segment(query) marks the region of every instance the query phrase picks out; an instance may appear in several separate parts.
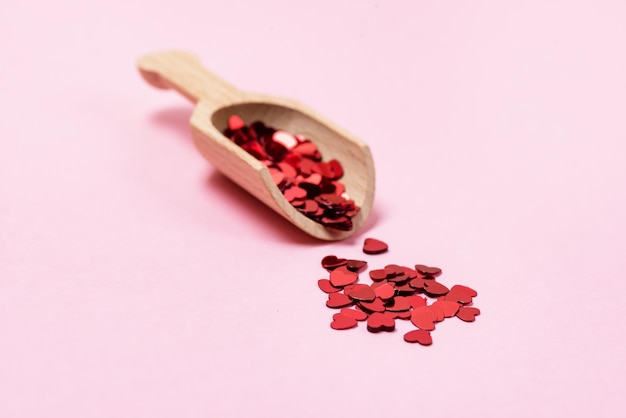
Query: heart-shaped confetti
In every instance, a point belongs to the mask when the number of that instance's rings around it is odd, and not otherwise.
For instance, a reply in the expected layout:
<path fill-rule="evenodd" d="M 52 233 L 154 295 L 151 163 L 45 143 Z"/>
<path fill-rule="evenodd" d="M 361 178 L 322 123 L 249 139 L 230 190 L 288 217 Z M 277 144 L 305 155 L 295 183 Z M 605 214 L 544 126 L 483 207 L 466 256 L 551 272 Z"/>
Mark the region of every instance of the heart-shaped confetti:
<path fill-rule="evenodd" d="M 332 285 L 328 279 L 321 279 L 319 280 L 318 281 L 318 286 L 323 292 L 328 293 L 334 293 L 339 291 L 342 289 L 332 286 Z"/>
<path fill-rule="evenodd" d="M 376 299 L 376 295 L 374 290 L 373 290 L 368 286 L 364 286 L 366 287 L 359 288 L 346 293 L 349 297 L 356 301 L 368 302 L 372 302 Z"/>
<path fill-rule="evenodd" d="M 410 295 L 412 296 L 407 296 L 406 298 L 409 302 L 412 308 L 423 307 L 421 306 L 426 306 L 427 303 L 425 298 L 422 297 L 417 295 Z"/>
<path fill-rule="evenodd" d="M 425 284 L 426 280 L 423 279 L 425 278 L 419 277 L 416 278 L 409 281 L 409 285 L 413 288 L 417 290 L 422 290 L 425 288 Z"/>
<path fill-rule="evenodd" d="M 409 301 L 406 297 L 400 296 L 396 296 L 391 303 L 386 306 L 386 310 L 392 312 L 394 312 L 407 311 L 411 309 L 411 306 Z"/>
<path fill-rule="evenodd" d="M 284 191 L 284 197 L 288 200 L 286 201 L 292 202 L 297 199 L 302 199 L 306 198 L 307 194 L 307 191 L 297 186 L 292 186 Z"/>
<path fill-rule="evenodd" d="M 403 283 L 405 284 L 397 285 L 395 286 L 396 292 L 399 296 L 408 296 L 412 295 L 415 291 L 415 289 L 411 287 L 408 283 Z"/>
<path fill-rule="evenodd" d="M 401 311 L 399 312 L 386 312 L 390 314 L 391 314 L 393 318 L 400 319 L 410 319 L 412 312 L 410 311 Z"/>
<path fill-rule="evenodd" d="M 290 164 L 286 162 L 280 162 L 276 164 L 280 170 L 285 176 L 288 180 L 289 178 L 292 183 L 298 174 L 295 168 Z"/>
<path fill-rule="evenodd" d="M 435 316 L 434 322 L 439 322 L 443 321 L 445 317 L 445 313 L 441 306 L 433 304 L 428 306 L 431 310 Z"/>
<path fill-rule="evenodd" d="M 395 283 L 398 285 L 401 285 L 409 282 L 409 276 L 403 272 L 400 273 L 389 276 L 388 277 L 388 281 Z"/>
<path fill-rule="evenodd" d="M 316 144 L 301 134 L 295 134 L 269 126 L 260 121 L 256 121 L 247 126 L 239 115 L 232 114 L 228 118 L 227 128 L 222 133 L 237 145 L 267 166 L 274 183 L 288 201 L 300 212 L 308 218 L 321 224 L 325 227 L 349 232 L 353 227 L 352 219 L 359 211 L 359 207 L 345 192 L 345 186 L 338 180 L 345 174 L 342 165 L 337 159 L 324 162 Z M 325 202 L 324 207 L 319 207 L 317 198 L 333 194 L 333 199 L 321 198 Z"/>
<path fill-rule="evenodd" d="M 285 175 L 280 170 L 272 168 L 269 168 L 270 174 L 275 185 L 279 186 L 285 182 Z"/>
<path fill-rule="evenodd" d="M 368 314 L 358 309 L 342 308 L 340 311 L 341 314 L 355 318 L 358 321 L 363 321 L 367 319 L 368 318 Z"/>
<path fill-rule="evenodd" d="M 317 152 L 317 148 L 315 144 L 312 142 L 303 142 L 295 147 L 294 151 L 302 155 L 309 156 L 313 156 Z"/>
<path fill-rule="evenodd" d="M 291 134 L 285 131 L 279 130 L 273 133 L 272 139 L 275 141 L 280 143 L 288 149 L 290 149 L 294 147 L 298 144 L 298 140 Z"/>
<path fill-rule="evenodd" d="M 376 290 L 378 288 L 390 283 L 385 280 L 381 280 L 383 281 L 377 281 L 372 283 L 370 286 L 373 290 Z M 393 286 L 393 284 L 389 284 L 392 286 Z"/>
<path fill-rule="evenodd" d="M 477 296 L 477 292 L 469 287 L 461 285 L 454 285 L 446 295 L 446 299 L 454 302 L 458 302 L 464 304 L 468 304 L 472 302 L 473 298 Z"/>
<path fill-rule="evenodd" d="M 245 125 L 244 121 L 237 115 L 231 115 L 228 119 L 228 125 L 229 129 L 233 131 L 238 130 L 244 127 Z"/>
<path fill-rule="evenodd" d="M 369 273 L 370 278 L 374 281 L 380 281 L 386 279 L 388 275 L 386 269 L 378 269 L 376 270 L 371 270 Z"/>
<path fill-rule="evenodd" d="M 330 271 L 336 268 L 347 264 L 347 259 L 343 258 L 339 258 L 333 255 L 329 255 L 325 257 L 324 257 L 321 262 L 323 268 L 324 268 Z"/>
<path fill-rule="evenodd" d="M 333 286 L 338 287 L 342 287 L 356 282 L 358 278 L 358 273 L 348 270 L 346 266 L 340 266 L 330 272 L 330 281 Z"/>
<path fill-rule="evenodd" d="M 434 280 L 424 280 L 424 286 L 423 290 L 430 296 L 439 296 L 447 294 L 449 290 L 446 286 Z"/>
<path fill-rule="evenodd" d="M 367 269 L 367 261 L 343 259 L 333 256 L 323 257 L 322 266 L 329 271 L 329 279 L 318 279 L 318 287 L 328 295 L 327 307 L 340 308 L 340 312 L 333 316 L 332 328 L 342 330 L 356 327 L 358 321 L 367 321 L 367 330 L 374 333 L 395 330 L 395 319 L 409 319 L 418 329 L 408 332 L 404 336 L 405 341 L 425 345 L 433 344 L 430 331 L 435 329 L 436 323 L 455 316 L 466 322 L 473 322 L 480 313 L 479 309 L 466 305 L 471 303 L 477 295 L 476 291 L 466 286 L 455 285 L 450 289 L 434 278 L 441 275 L 441 269 L 420 264 L 415 265 L 415 269 L 395 264 L 388 264 L 384 268 L 370 270 L 369 277 L 373 280 L 370 285 L 358 282 L 360 272 Z M 322 173 L 325 178 L 332 175 L 330 166 L 313 162 L 310 168 L 312 174 Z M 333 204 L 337 196 L 327 196 L 316 200 L 316 204 L 327 205 Z M 304 174 L 298 174 L 296 180 L 282 180 L 290 184 L 305 184 Z M 306 208 L 308 200 L 295 199 L 292 203 L 295 207 Z M 325 183 L 324 187 L 325 193 L 334 193 L 336 185 Z M 381 247 L 369 249 L 379 251 Z"/>
<path fill-rule="evenodd" d="M 388 246 L 385 242 L 372 238 L 366 238 L 364 242 L 363 252 L 367 254 L 380 254 L 385 252 L 388 250 Z"/>
<path fill-rule="evenodd" d="M 418 329 L 409 332 L 404 335 L 404 341 L 411 343 L 418 343 L 426 346 L 432 344 L 432 337 L 430 332 L 422 329 Z"/>
<path fill-rule="evenodd" d="M 417 327 L 426 331 L 430 331 L 435 329 L 435 323 L 436 315 L 429 306 L 424 306 L 422 307 L 413 308 L 411 318 L 411 322 Z M 331 294 L 331 296 L 335 294 Z"/>
<path fill-rule="evenodd" d="M 356 260 L 347 260 L 347 261 L 346 265 L 348 269 L 355 272 L 359 272 L 367 267 L 367 263 L 366 261 Z"/>
<path fill-rule="evenodd" d="M 345 307 L 352 304 L 354 302 L 348 296 L 342 293 L 330 293 L 327 301 L 326 306 L 330 308 L 340 308 Z"/>
<path fill-rule="evenodd" d="M 343 330 L 352 328 L 357 326 L 357 319 L 351 316 L 345 315 L 341 313 L 336 313 L 338 314 L 333 315 L 333 320 L 330 325 L 332 329 L 339 330 Z"/>
<path fill-rule="evenodd" d="M 405 266 L 402 266 L 404 273 L 408 278 L 409 280 L 414 279 L 418 277 L 418 272 L 415 270 Z"/>
<path fill-rule="evenodd" d="M 384 312 L 386 309 L 384 303 L 381 299 L 377 297 L 373 302 L 359 302 L 359 306 L 363 308 L 364 310 L 372 312 Z"/>
<path fill-rule="evenodd" d="M 460 307 L 456 315 L 458 318 L 466 322 L 474 322 L 476 316 L 480 315 L 480 311 L 478 308 L 472 307 L 468 307 L 462 306 L 464 307 Z"/>
<path fill-rule="evenodd" d="M 431 267 L 424 265 L 420 264 L 416 264 L 415 267 L 416 271 L 423 274 L 424 275 L 435 277 L 439 276 L 442 272 L 441 268 L 435 267 Z"/>
<path fill-rule="evenodd" d="M 443 300 L 438 300 L 431 305 L 432 306 L 436 306 L 441 308 L 444 313 L 445 318 L 450 318 L 454 316 L 455 316 L 459 309 L 459 304 L 455 302 L 446 300 L 445 299 Z"/>
<path fill-rule="evenodd" d="M 345 286 L 343 289 L 344 293 L 347 295 L 350 293 L 359 289 L 371 287 L 366 284 L 360 283 L 355 283 Z"/>
<path fill-rule="evenodd" d="M 367 322 L 367 330 L 374 333 L 378 332 L 385 331 L 389 332 L 395 330 L 395 321 L 393 317 L 385 313 L 375 312 L 369 316 Z"/>
<path fill-rule="evenodd" d="M 338 161 L 333 159 L 328 162 L 328 164 L 333 174 L 335 179 L 338 179 L 342 177 L 344 173 L 342 165 Z"/>
<path fill-rule="evenodd" d="M 385 266 L 384 270 L 387 272 L 388 278 L 403 274 L 405 273 L 405 271 L 403 267 L 395 264 L 390 264 Z"/>
<path fill-rule="evenodd" d="M 387 300 L 392 298 L 395 294 L 395 289 L 393 285 L 386 283 L 374 289 L 374 291 L 375 295 L 379 297 L 380 299 Z"/>

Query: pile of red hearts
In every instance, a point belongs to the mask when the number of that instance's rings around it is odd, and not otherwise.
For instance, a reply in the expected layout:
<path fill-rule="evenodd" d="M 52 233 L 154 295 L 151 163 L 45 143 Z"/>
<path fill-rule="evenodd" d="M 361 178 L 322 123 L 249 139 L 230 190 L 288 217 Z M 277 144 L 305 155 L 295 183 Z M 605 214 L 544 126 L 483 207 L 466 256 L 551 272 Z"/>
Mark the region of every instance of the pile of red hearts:
<path fill-rule="evenodd" d="M 345 191 L 345 186 L 339 180 L 343 175 L 343 168 L 337 160 L 322 162 L 322 156 L 315 144 L 303 135 L 296 135 L 270 127 L 259 121 L 246 125 L 238 115 L 231 115 L 228 120 L 228 127 L 223 134 L 266 165 L 274 182 L 285 197 L 297 210 L 309 218 L 329 228 L 347 231 L 352 229 L 352 218 L 361 210 Z"/>
<path fill-rule="evenodd" d="M 454 285 L 450 289 L 437 280 L 443 271 L 439 268 L 418 264 L 413 268 L 392 264 L 380 269 L 369 270 L 369 275 L 373 284 L 358 283 L 360 273 L 367 268 L 367 261 L 345 259 L 330 255 L 323 258 L 322 265 L 329 273 L 329 277 L 318 281 L 319 288 L 329 296 L 326 304 L 329 308 L 340 309 L 339 313 L 333 314 L 332 329 L 342 330 L 356 327 L 359 321 L 366 321 L 368 331 L 375 333 L 395 330 L 396 319 L 409 320 L 419 329 L 408 332 L 404 336 L 405 341 L 425 345 L 433 344 L 430 332 L 435 329 L 435 324 L 447 318 L 456 317 L 467 322 L 473 322 L 480 313 L 479 309 L 472 306 L 473 298 L 477 296 L 477 292 L 470 288 L 462 285 Z M 363 251 L 367 254 L 378 254 L 388 251 L 387 243 L 369 237 L 364 244 Z"/>

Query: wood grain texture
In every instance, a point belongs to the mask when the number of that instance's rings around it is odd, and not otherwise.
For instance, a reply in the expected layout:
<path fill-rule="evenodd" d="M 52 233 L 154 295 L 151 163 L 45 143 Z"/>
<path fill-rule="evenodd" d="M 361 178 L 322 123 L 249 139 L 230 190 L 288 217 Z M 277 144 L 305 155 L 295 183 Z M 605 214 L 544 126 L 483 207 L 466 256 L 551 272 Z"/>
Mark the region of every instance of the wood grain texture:
<path fill-rule="evenodd" d="M 375 175 L 373 159 L 368 146 L 316 112 L 292 100 L 243 92 L 206 70 L 195 56 L 181 51 L 172 51 L 143 56 L 138 62 L 140 73 L 147 82 L 156 87 L 176 90 L 193 102 L 197 104 L 190 121 L 195 145 L 203 156 L 225 175 L 303 231 L 321 240 L 341 240 L 355 234 L 365 222 L 370 213 L 375 192 Z M 361 209 L 358 215 L 353 218 L 353 229 L 349 231 L 333 230 L 311 220 L 296 210 L 285 198 L 273 182 L 265 165 L 220 133 L 227 127 L 227 118 L 236 113 L 248 122 L 260 120 L 271 126 L 308 137 L 317 145 L 325 160 L 338 159 L 345 169 L 342 181 L 346 186 L 346 190 Z"/>

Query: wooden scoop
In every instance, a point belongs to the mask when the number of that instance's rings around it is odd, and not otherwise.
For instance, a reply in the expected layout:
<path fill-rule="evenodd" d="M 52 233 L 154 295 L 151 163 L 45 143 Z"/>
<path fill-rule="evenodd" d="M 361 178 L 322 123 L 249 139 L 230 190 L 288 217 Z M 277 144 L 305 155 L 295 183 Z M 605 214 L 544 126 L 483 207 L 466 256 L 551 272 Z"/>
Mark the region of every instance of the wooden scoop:
<path fill-rule="evenodd" d="M 138 66 L 141 74 L 148 83 L 158 88 L 167 89 L 173 88 L 196 104 L 190 122 L 194 142 L 201 154 L 225 175 L 303 231 L 321 240 L 339 240 L 349 237 L 359 230 L 370 213 L 375 190 L 375 175 L 372 157 L 368 146 L 318 114 L 295 101 L 244 92 L 217 77 L 205 69 L 194 55 L 178 51 L 170 51 L 145 56 L 139 59 Z M 223 131 L 227 126 L 228 117 L 236 113 L 247 123 L 259 120 L 272 127 L 308 137 L 317 145 L 325 161 L 336 159 L 344 166 L 344 177 L 340 180 L 346 185 L 346 191 L 361 209 L 353 219 L 353 230 L 341 231 L 326 227 L 306 217 L 292 206 L 274 183 L 266 166 L 223 135 Z"/>

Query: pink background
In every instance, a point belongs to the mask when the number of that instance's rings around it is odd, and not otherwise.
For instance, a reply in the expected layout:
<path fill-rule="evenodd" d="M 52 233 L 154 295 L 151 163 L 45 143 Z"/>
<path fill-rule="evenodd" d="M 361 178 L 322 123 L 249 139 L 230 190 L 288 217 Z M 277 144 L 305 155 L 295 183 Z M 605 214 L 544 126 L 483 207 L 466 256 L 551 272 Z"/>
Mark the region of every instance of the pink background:
<path fill-rule="evenodd" d="M 614 417 L 624 413 L 626 289 L 626 123 L 626 6 L 623 1 L 396 1 L 308 2 L 196 1 L 4 1 L 0 23 L 0 417 L 452 417 Z M 339 243 L 323 243 L 310 239 L 215 172 L 193 148 L 187 125 L 193 106 L 174 93 L 154 90 L 138 76 L 133 63 L 143 53 L 179 47 L 196 53 L 209 68 L 243 89 L 294 98 L 311 106 L 370 144 L 376 164 L 378 189 L 371 219 L 355 238 Z M 471 325 L 452 318 L 437 326 L 431 348 L 403 343 L 402 334 L 413 326 L 402 323 L 393 334 L 371 335 L 363 327 L 339 333 L 329 328 L 332 313 L 315 281 L 325 275 L 318 262 L 326 254 L 361 258 L 360 245 L 368 235 L 389 241 L 390 253 L 366 258 L 374 268 L 388 263 L 440 265 L 444 284 L 464 283 L 477 289 L 481 316 Z"/>

